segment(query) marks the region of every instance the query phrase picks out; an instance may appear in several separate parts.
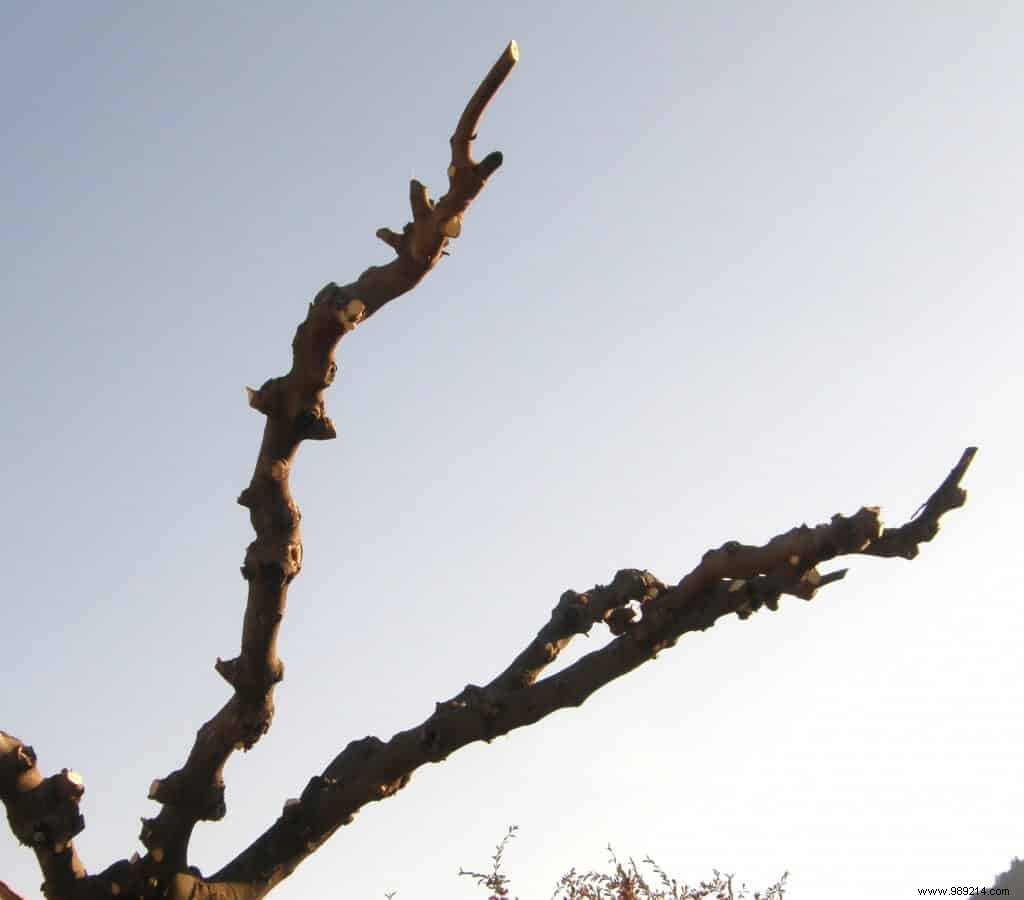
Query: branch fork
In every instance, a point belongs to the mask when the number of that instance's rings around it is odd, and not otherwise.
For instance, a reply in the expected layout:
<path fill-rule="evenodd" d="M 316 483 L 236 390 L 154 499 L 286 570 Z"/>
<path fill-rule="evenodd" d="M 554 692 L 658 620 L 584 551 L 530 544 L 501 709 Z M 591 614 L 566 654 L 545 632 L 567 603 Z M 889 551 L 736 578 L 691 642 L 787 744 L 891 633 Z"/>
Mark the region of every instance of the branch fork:
<path fill-rule="evenodd" d="M 249 405 L 266 418 L 251 481 L 238 497 L 256 533 L 240 569 L 248 587 L 240 649 L 236 657 L 216 660 L 215 668 L 232 690 L 231 696 L 199 732 L 182 767 L 151 783 L 148 796 L 162 807 L 155 817 L 143 818 L 140 839 L 147 850 L 88 877 L 72 843 L 85 824 L 78 807 L 85 788 L 81 777 L 67 769 L 44 779 L 31 747 L 0 731 L 0 794 L 15 836 L 36 851 L 48 900 L 161 897 L 171 900 L 259 900 L 368 803 L 390 797 L 409 783 L 413 771 L 476 741 L 488 741 L 585 701 L 596 690 L 647 662 L 687 633 L 704 630 L 729 613 L 745 619 L 761 608 L 777 609 L 782 595 L 811 599 L 820 588 L 846 576 L 846 568 L 824 573 L 817 567 L 841 555 L 912 558 L 938 533 L 940 516 L 966 502 L 960 483 L 976 452 L 971 447 L 909 523 L 886 531 L 874 506 L 811 528 L 803 524 L 758 546 L 729 542 L 705 554 L 696 567 L 672 586 L 641 569 L 619 569 L 609 584 L 563 593 L 546 622 L 507 667 L 483 686 L 469 684 L 452 699 L 438 703 L 427 720 L 384 741 L 372 736 L 351 743 L 295 797 L 284 802 L 279 820 L 218 872 L 207 878 L 188 864 L 188 845 L 196 823 L 221 819 L 226 812 L 223 769 L 233 751 L 250 749 L 271 726 L 274 688 L 285 672 L 276 647 L 289 587 L 302 568 L 301 515 L 288 483 L 302 441 L 334 439 L 337 430 L 325 410 L 324 393 L 337 377 L 335 350 L 340 340 L 387 303 L 414 288 L 445 254 L 448 242 L 461 236 L 466 211 L 504 159 L 499 151 L 474 162 L 470 147 L 485 109 L 516 64 L 519 50 L 511 41 L 470 98 L 452 136 L 447 193 L 435 202 L 419 180 L 409 183 L 411 219 L 399 233 L 383 227 L 376 235 L 395 252 L 395 260 L 368 268 L 349 285 L 328 284 L 317 294 L 293 337 L 291 371 L 246 390 Z M 612 639 L 555 674 L 543 675 L 572 640 L 601 624 L 607 625 Z"/>

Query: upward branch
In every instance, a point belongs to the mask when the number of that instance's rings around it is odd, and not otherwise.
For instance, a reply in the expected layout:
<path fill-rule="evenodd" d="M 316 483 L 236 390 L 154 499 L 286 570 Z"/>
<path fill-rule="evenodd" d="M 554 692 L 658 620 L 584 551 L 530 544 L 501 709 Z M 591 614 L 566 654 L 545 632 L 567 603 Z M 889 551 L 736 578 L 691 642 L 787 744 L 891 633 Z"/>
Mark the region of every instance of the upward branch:
<path fill-rule="evenodd" d="M 235 659 L 216 661 L 216 669 L 234 689 L 234 695 L 200 730 L 184 767 L 153 783 L 149 796 L 164 806 L 156 819 L 144 820 L 141 838 L 150 852 L 143 862 L 178 869 L 185 867 L 189 835 L 198 819 L 217 820 L 225 814 L 223 766 L 235 748 L 249 749 L 270 726 L 273 713 L 272 688 L 283 678 L 283 666 L 276 652 L 277 633 L 284 615 L 287 589 L 301 568 L 300 514 L 289 488 L 289 477 L 297 449 L 304 439 L 327 440 L 337 434 L 324 409 L 324 392 L 336 375 L 334 349 L 343 335 L 390 300 L 413 288 L 437 263 L 448 241 L 460 235 L 462 216 L 501 162 L 501 153 L 492 153 L 478 164 L 473 161 L 469 146 L 483 111 L 518 60 L 517 46 L 511 41 L 472 96 L 451 138 L 452 160 L 448 170 L 449 190 L 435 205 L 423 185 L 413 179 L 410 188 L 412 218 L 400 236 L 384 228 L 376 233 L 396 251 L 396 259 L 386 265 L 367 269 L 355 282 L 340 288 L 332 282 L 319 292 L 292 340 L 293 366 L 285 376 L 267 381 L 259 390 L 248 389 L 250 405 L 267 417 L 254 475 L 237 502 L 248 508 L 257 539 L 249 546 L 241 571 L 249 586 L 240 653 Z"/>
<path fill-rule="evenodd" d="M 502 162 L 502 154 L 494 151 L 477 164 L 469 149 L 484 110 L 518 60 L 516 44 L 509 43 L 468 102 L 452 136 L 447 192 L 435 203 L 419 181 L 410 182 L 411 219 L 399 235 L 385 228 L 376 234 L 395 251 L 395 259 L 385 265 L 370 267 L 344 288 L 331 282 L 318 293 L 292 340 L 293 361 L 289 372 L 247 392 L 250 406 L 267 416 L 253 476 L 237 501 L 248 509 L 257 538 L 249 545 L 241 571 L 249 586 L 239 654 L 230 660 L 217 659 L 215 668 L 234 690 L 232 696 L 200 730 L 184 764 L 170 775 L 153 781 L 148 796 L 162 805 L 157 817 L 143 820 L 141 837 L 147 855 L 119 861 L 97 876 L 86 877 L 70 839 L 83 826 L 80 815 L 76 820 L 79 789 L 51 798 L 50 781 L 59 789 L 67 779 L 66 774 L 45 781 L 34 767 L 34 755 L 21 742 L 0 733 L 0 795 L 13 813 L 17 836 L 35 844 L 47 882 L 47 895 L 55 897 L 141 896 L 166 891 L 166 896 L 206 896 L 208 889 L 187 886 L 187 850 L 193 828 L 199 820 L 217 820 L 225 815 L 223 767 L 234 750 L 251 748 L 272 724 L 274 687 L 284 675 L 275 646 L 284 614 L 288 587 L 302 567 L 300 514 L 289 488 L 289 477 L 299 445 L 305 440 L 329 440 L 337 433 L 324 408 L 324 392 L 336 376 L 335 348 L 342 337 L 388 302 L 415 287 L 439 261 L 448 242 L 460 235 L 464 213 Z M 37 839 L 31 829 L 43 812 L 60 821 Z M 230 889 L 220 885 L 216 897 L 232 896 Z"/>
<path fill-rule="evenodd" d="M 450 140 L 451 162 L 447 171 L 449 189 L 436 203 L 429 198 L 426 186 L 414 179 L 410 182 L 410 201 L 413 218 L 399 234 L 387 228 L 378 229 L 376 235 L 396 252 L 396 258 L 386 265 L 367 268 L 355 281 L 340 287 L 330 283 L 321 294 L 336 295 L 342 300 L 359 299 L 365 306 L 363 318 L 368 318 L 388 302 L 414 288 L 439 260 L 449 240 L 459 237 L 465 212 L 503 161 L 502 153 L 494 150 L 478 163 L 472 158 L 471 143 L 476 137 L 478 124 L 487 106 L 518 61 L 518 49 L 515 41 L 511 41 L 494 64 L 469 101 Z"/>
<path fill-rule="evenodd" d="M 32 747 L 0 730 L 0 799 L 6 807 L 9 824 L 19 842 L 33 848 L 45 880 L 44 889 L 48 897 L 64 896 L 85 873 L 71 839 L 85 826 L 79 810 L 79 802 L 84 790 L 84 782 L 78 774 L 67 769 L 45 778 L 36 766 L 36 755 Z M 17 896 L 0 881 L 0 900 Z"/>

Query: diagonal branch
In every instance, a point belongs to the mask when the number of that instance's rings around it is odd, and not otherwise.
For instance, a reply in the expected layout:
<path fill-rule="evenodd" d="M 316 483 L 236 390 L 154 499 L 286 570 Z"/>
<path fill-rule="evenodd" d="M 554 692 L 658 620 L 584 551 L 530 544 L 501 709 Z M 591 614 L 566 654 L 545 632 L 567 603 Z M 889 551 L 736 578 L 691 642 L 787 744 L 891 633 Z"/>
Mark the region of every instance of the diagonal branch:
<path fill-rule="evenodd" d="M 939 531 L 939 519 L 946 510 L 962 506 L 966 501 L 966 493 L 959 485 L 978 448 L 970 447 L 965 450 L 960 459 L 940 486 L 919 509 L 908 523 L 899 528 L 886 531 L 866 552 L 871 555 L 912 559 L 916 557 L 919 544 L 931 540 Z"/>
<path fill-rule="evenodd" d="M 743 619 L 764 602 L 776 609 L 778 596 L 784 593 L 810 600 L 818 588 L 845 577 L 845 569 L 822 575 L 813 567 L 827 558 L 812 551 L 815 543 L 821 544 L 823 531 L 835 532 L 836 520 L 813 531 L 803 526 L 775 539 L 763 548 L 746 546 L 734 542 L 706 554 L 700 565 L 682 580 L 673 597 L 676 604 L 716 579 L 729 578 L 732 592 L 753 592 L 758 605 L 739 605 L 735 610 Z M 571 590 L 563 594 L 550 619 L 512 664 L 484 688 L 491 693 L 532 685 L 542 670 L 553 662 L 575 635 L 588 632 L 594 624 L 605 621 L 614 635 L 624 633 L 635 618 L 634 605 L 645 606 L 667 590 L 650 572 L 628 569 L 618 571 L 609 586 L 598 585 L 581 595 Z M 911 521 L 899 528 L 886 530 L 858 551 L 866 555 L 916 557 L 919 543 L 928 542 L 938 533 L 940 515 L 965 503 L 967 493 L 958 485 L 977 450 L 972 447 L 965 450 L 956 466 Z M 872 527 L 878 511 L 868 508 L 845 521 L 855 528 Z M 651 603 L 644 616 L 649 626 L 658 616 L 659 603 Z M 807 561 L 816 556 L 814 566 Z"/>
<path fill-rule="evenodd" d="M 821 575 L 817 566 L 842 555 L 889 555 L 892 540 L 907 554 L 936 535 L 940 516 L 964 503 L 967 494 L 958 486 L 976 451 L 971 447 L 925 506 L 926 527 L 917 527 L 917 520 L 891 532 L 884 530 L 877 507 L 864 507 L 851 516 L 838 515 L 814 528 L 803 525 L 779 535 L 760 547 L 731 542 L 705 554 L 698 566 L 673 587 L 667 587 L 645 571 L 621 570 L 609 586 L 598 586 L 582 594 L 565 592 L 548 622 L 511 665 L 484 688 L 468 685 L 456 698 L 437 705 L 434 713 L 419 726 L 396 734 L 386 743 L 372 736 L 352 743 L 318 776 L 312 778 L 299 798 L 287 801 L 281 816 L 260 838 L 203 885 L 213 898 L 221 885 L 248 899 L 262 897 L 369 802 L 391 796 L 407 784 L 413 772 L 427 762 L 438 762 L 466 744 L 494 738 L 538 721 L 560 709 L 581 704 L 595 691 L 646 662 L 687 633 L 705 630 L 730 612 L 744 619 L 763 606 L 776 609 L 783 593 L 811 599 L 819 588 L 845 576 L 846 569 Z M 616 638 L 557 673 L 538 681 L 537 677 L 573 637 L 604 621 Z"/>

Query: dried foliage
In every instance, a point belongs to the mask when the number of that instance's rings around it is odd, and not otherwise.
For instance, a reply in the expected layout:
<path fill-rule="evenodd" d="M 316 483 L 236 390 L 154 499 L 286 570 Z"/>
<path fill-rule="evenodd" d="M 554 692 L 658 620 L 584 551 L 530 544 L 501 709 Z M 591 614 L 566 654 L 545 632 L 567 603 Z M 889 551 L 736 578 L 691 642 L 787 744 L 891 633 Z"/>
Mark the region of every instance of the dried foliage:
<path fill-rule="evenodd" d="M 561 877 L 550 900 L 783 900 L 788 872 L 767 889 L 751 894 L 745 885 L 734 887 L 734 875 L 726 875 L 714 870 L 712 879 L 692 887 L 673 878 L 650 857 L 645 857 L 639 866 L 632 857 L 624 865 L 609 845 L 609 872 L 577 872 L 575 867 Z M 517 831 L 517 826 L 511 826 L 502 841 L 497 845 L 490 872 L 483 873 L 461 870 L 459 874 L 473 879 L 480 886 L 490 892 L 488 900 L 508 900 L 510 880 L 501 870 L 505 850 Z M 654 876 L 646 876 L 640 866 L 646 866 Z"/>

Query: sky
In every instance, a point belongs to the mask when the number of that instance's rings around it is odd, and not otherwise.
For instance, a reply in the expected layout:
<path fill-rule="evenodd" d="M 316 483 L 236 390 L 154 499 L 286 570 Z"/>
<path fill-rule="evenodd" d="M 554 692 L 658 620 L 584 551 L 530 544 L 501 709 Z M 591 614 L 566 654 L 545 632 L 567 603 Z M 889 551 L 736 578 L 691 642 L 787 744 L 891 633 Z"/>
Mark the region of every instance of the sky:
<path fill-rule="evenodd" d="M 263 425 L 243 391 L 289 369 L 291 336 L 317 290 L 391 258 L 373 231 L 406 223 L 408 178 L 443 192 L 450 134 L 470 93 L 511 38 L 521 60 L 481 123 L 477 156 L 500 148 L 506 161 L 467 215 L 462 234 L 429 279 L 344 339 L 327 405 L 340 438 L 301 448 L 291 486 L 303 513 L 304 569 L 292 586 L 278 648 L 287 668 L 270 734 L 226 767 L 228 817 L 195 830 L 191 861 L 211 873 L 249 844 L 350 740 L 408 729 L 469 683 L 487 682 L 527 643 L 567 587 L 582 591 L 632 566 L 674 583 L 726 539 L 758 544 L 791 527 L 874 504 L 897 526 L 929 496 L 968 444 L 981 447 L 964 483 L 971 496 L 916 561 L 853 559 L 845 582 L 694 636 L 577 708 L 419 771 L 399 795 L 363 810 L 272 896 L 471 900 L 485 895 L 457 870 L 483 868 L 509 825 L 520 827 L 505 860 L 514 897 L 547 898 L 567 868 L 604 867 L 609 843 L 621 857 L 650 855 L 675 876 L 696 881 L 717 868 L 759 888 L 788 872 L 792 900 L 917 897 L 917 888 L 988 885 L 1024 849 L 1020 645 L 1021 368 L 1022 5 L 1014 3 L 445 3 L 97 3 L 5 3 L 0 10 L 0 143 L 1 451 L 6 470 L 0 553 L 5 572 L 0 727 L 34 746 L 45 774 L 70 766 L 86 779 L 79 852 L 91 872 L 138 850 L 139 817 L 156 814 L 146 788 L 182 764 L 197 729 L 229 696 L 212 662 L 237 653 L 246 588 L 237 571 L 252 533 L 236 497 L 249 480 Z M 41 881 L 32 853 L 0 838 L 0 878 L 31 898 Z M 608 640 L 597 628 L 566 661 Z"/>

